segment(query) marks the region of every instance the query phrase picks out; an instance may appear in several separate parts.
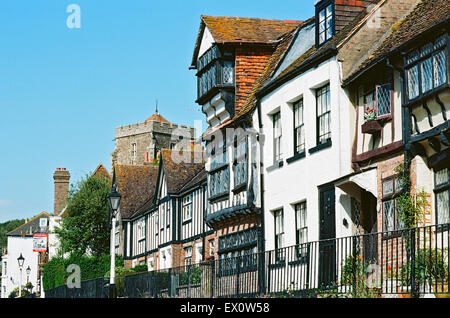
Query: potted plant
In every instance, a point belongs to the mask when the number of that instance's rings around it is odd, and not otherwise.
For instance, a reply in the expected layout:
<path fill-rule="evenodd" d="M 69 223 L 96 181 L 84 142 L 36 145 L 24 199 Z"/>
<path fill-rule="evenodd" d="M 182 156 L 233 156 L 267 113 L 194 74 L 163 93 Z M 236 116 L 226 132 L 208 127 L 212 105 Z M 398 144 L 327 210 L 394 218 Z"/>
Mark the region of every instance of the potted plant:
<path fill-rule="evenodd" d="M 362 133 L 374 134 L 382 129 L 382 127 L 378 121 L 377 122 L 377 117 L 375 108 L 369 106 L 365 106 L 364 111 L 364 119 L 365 121 L 362 126 Z"/>

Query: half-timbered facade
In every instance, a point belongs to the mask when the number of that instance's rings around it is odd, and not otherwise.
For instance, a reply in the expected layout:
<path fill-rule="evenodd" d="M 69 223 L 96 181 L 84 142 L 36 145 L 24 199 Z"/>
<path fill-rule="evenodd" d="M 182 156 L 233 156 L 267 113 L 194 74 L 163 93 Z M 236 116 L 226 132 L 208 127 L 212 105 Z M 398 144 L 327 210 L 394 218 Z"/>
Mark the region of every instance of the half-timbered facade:
<path fill-rule="evenodd" d="M 261 240 L 262 230 L 260 184 L 260 150 L 257 144 L 258 132 L 255 128 L 259 127 L 256 115 L 240 116 L 246 106 L 255 84 L 278 45 L 277 41 L 285 34 L 296 28 L 302 22 L 246 18 L 202 16 L 200 28 L 194 51 L 191 68 L 197 70 L 198 86 L 198 97 L 197 102 L 202 108 L 209 126 L 203 136 L 207 150 L 206 166 L 208 195 L 206 223 L 214 229 L 217 239 L 214 243 L 216 257 L 220 259 L 244 255 L 262 250 Z M 225 268 L 220 272 L 226 272 Z"/>
<path fill-rule="evenodd" d="M 206 176 L 202 154 L 189 156 L 191 162 L 178 162 L 178 158 L 171 156 L 176 152 L 166 149 L 162 149 L 154 191 L 147 201 L 135 210 L 127 224 L 128 240 L 125 246 L 125 259 L 133 266 L 146 264 L 149 271 L 153 270 L 170 268 L 197 263 L 210 258 L 210 241 L 214 240 L 213 231 L 205 224 L 207 194 L 206 187 Z"/>

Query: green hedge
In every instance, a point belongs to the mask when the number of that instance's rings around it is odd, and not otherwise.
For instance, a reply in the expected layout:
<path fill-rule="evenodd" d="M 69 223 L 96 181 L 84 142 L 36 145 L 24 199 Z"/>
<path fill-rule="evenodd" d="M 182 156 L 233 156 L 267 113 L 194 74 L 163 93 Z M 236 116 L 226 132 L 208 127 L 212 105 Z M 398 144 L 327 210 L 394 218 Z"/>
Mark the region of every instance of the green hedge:
<path fill-rule="evenodd" d="M 44 268 L 43 283 L 44 290 L 47 290 L 55 288 L 65 284 L 68 276 L 73 273 L 68 273 L 66 270 L 69 265 L 74 264 L 80 266 L 81 278 L 82 281 L 87 280 L 104 277 L 110 268 L 110 255 L 105 255 L 98 257 L 90 257 L 73 254 L 68 259 L 60 258 L 54 258 L 47 262 Z M 123 260 L 121 256 L 116 255 L 116 266 L 123 266 Z"/>

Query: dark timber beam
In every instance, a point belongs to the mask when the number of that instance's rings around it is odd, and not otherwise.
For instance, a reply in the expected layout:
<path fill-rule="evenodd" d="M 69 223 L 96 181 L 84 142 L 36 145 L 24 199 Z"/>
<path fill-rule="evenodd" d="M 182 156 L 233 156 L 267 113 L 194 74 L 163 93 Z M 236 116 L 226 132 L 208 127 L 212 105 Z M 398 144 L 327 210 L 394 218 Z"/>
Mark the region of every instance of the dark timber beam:
<path fill-rule="evenodd" d="M 441 143 L 445 145 L 445 146 L 449 146 L 450 148 L 450 131 L 441 131 L 440 135 L 440 139 Z"/>
<path fill-rule="evenodd" d="M 439 138 L 435 137 L 431 137 L 429 138 L 428 139 L 428 143 L 432 149 L 436 152 L 440 152 L 441 148 L 441 144 L 439 140 Z"/>
<path fill-rule="evenodd" d="M 439 95 L 436 95 L 435 99 L 438 104 L 440 105 L 441 109 L 442 116 L 445 122 L 446 120 L 447 122 L 447 119 L 445 107 L 442 101 L 440 100 Z"/>

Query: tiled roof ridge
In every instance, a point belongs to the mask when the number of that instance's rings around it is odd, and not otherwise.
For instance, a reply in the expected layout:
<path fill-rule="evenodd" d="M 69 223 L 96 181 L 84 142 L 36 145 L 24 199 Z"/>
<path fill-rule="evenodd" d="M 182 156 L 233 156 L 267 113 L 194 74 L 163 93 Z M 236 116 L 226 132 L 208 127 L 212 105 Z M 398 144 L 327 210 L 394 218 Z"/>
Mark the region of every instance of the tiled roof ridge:
<path fill-rule="evenodd" d="M 219 18 L 228 19 L 245 19 L 263 21 L 269 21 L 280 22 L 296 24 L 297 23 L 301 23 L 305 21 L 301 20 L 283 19 L 275 19 L 263 18 L 253 17 L 233 16 L 223 16 L 205 15 L 201 15 L 201 18 L 214 18 L 221 19 Z"/>

